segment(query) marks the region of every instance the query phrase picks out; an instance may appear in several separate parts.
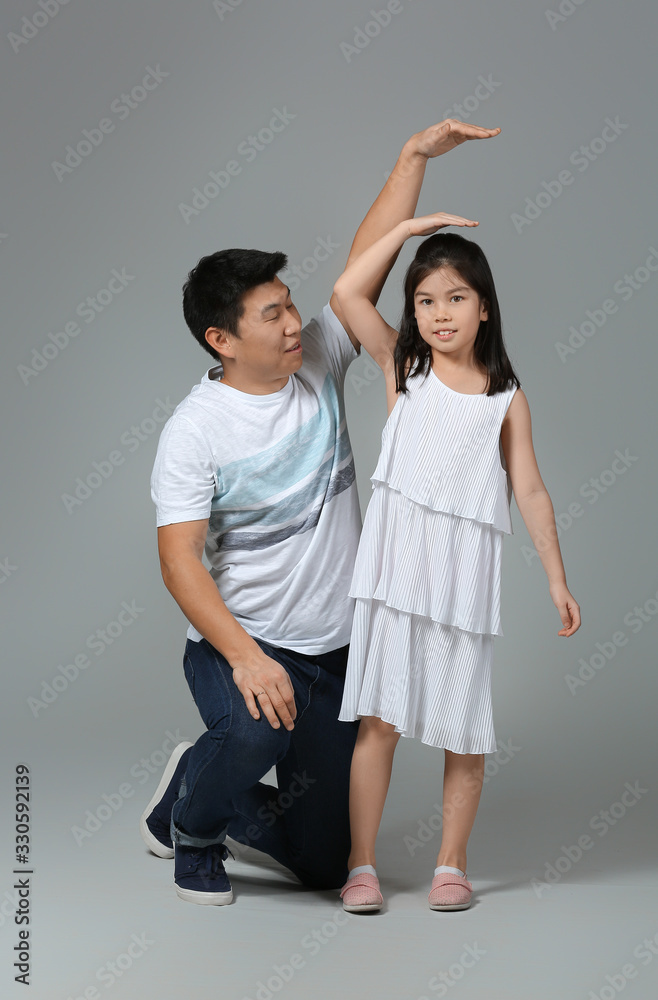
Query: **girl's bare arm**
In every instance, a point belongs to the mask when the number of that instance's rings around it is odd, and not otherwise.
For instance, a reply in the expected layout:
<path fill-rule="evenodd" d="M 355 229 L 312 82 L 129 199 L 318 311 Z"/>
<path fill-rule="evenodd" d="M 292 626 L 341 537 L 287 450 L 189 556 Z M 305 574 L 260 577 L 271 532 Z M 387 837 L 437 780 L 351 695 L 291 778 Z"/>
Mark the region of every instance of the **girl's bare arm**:
<path fill-rule="evenodd" d="M 501 428 L 501 442 L 516 502 L 548 578 L 550 595 L 560 615 L 563 626 L 558 635 L 568 637 L 575 633 L 581 624 L 580 608 L 568 589 L 558 538 L 552 502 L 540 474 L 534 450 L 532 439 L 530 411 L 525 393 L 519 388 L 515 393 Z"/>
<path fill-rule="evenodd" d="M 428 160 L 437 158 L 467 142 L 494 137 L 500 133 L 500 128 L 490 129 L 448 118 L 412 135 L 404 145 L 392 172 L 356 232 L 346 265 L 350 266 L 363 252 L 398 223 L 414 216 Z M 373 305 L 377 302 L 387 276 L 394 264 L 399 252 L 398 246 L 375 277 L 368 290 L 368 296 Z M 396 339 L 384 331 L 383 340 L 363 345 L 379 365 L 381 356 L 392 355 Z M 336 297 L 332 296 L 330 303 L 358 351 L 360 339 L 347 320 Z"/>
<path fill-rule="evenodd" d="M 334 286 L 334 293 L 346 321 L 355 332 L 359 341 L 382 369 L 386 378 L 389 413 L 396 399 L 394 366 L 392 350 L 383 349 L 382 344 L 394 344 L 397 337 L 397 331 L 386 322 L 372 302 L 371 294 L 373 285 L 393 254 L 397 254 L 406 240 L 412 236 L 429 235 L 446 226 L 477 226 L 478 222 L 446 213 L 434 214 L 400 222 L 366 249 L 347 267 Z"/>

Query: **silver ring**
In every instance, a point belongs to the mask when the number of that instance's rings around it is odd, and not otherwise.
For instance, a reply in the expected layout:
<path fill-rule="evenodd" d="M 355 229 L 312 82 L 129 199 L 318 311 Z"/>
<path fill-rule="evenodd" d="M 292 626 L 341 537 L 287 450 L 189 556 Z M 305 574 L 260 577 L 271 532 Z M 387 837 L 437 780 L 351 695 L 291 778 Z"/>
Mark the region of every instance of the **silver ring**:
<path fill-rule="evenodd" d="M 259 697 L 261 695 L 265 694 L 264 690 L 255 694 L 255 697 Z"/>

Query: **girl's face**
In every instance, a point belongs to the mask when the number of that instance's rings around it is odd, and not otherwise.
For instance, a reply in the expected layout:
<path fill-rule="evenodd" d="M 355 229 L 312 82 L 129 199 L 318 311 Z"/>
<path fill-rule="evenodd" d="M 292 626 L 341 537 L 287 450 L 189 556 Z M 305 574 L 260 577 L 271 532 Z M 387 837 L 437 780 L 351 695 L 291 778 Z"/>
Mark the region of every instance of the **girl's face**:
<path fill-rule="evenodd" d="M 480 322 L 488 318 L 488 313 L 475 290 L 452 268 L 441 267 L 431 273 L 419 283 L 414 295 L 415 315 L 420 335 L 432 347 L 433 356 L 448 354 L 454 354 L 466 361 L 470 358 Z"/>

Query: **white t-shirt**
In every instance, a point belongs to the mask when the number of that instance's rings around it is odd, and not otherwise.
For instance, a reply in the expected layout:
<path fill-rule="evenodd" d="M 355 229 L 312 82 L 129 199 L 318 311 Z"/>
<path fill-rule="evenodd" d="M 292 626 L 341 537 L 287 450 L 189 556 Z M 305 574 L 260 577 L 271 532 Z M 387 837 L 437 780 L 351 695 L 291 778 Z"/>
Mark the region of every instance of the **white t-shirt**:
<path fill-rule="evenodd" d="M 329 304 L 301 330 L 303 364 L 280 391 L 265 395 L 251 395 L 220 382 L 221 365 L 211 368 L 176 408 L 161 433 L 150 485 L 157 512 L 157 526 L 209 518 L 205 552 L 212 576 L 229 611 L 252 637 L 315 656 L 349 643 L 354 601 L 348 595 L 361 526 L 353 457 L 346 422 L 343 398 L 344 375 L 357 352 Z M 190 624 L 186 635 L 199 642 L 201 634 Z"/>

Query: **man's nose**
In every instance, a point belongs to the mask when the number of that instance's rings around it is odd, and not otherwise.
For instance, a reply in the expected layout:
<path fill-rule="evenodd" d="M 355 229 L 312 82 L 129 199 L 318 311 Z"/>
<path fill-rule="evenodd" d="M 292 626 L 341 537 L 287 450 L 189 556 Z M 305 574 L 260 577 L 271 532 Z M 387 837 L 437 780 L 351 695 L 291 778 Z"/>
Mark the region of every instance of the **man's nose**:
<path fill-rule="evenodd" d="M 284 332 L 285 336 L 295 336 L 299 334 L 302 328 L 301 320 L 291 315 L 289 315 L 286 322 Z"/>

